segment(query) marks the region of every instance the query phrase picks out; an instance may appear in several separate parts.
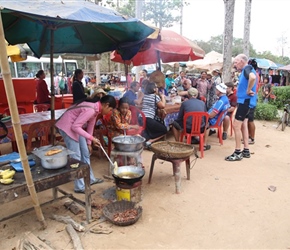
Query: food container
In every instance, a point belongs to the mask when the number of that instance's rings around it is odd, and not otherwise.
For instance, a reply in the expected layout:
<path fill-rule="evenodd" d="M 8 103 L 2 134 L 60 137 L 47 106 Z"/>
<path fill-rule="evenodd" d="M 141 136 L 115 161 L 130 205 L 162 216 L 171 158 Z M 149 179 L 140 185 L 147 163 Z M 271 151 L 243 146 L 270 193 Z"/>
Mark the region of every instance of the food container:
<path fill-rule="evenodd" d="M 118 136 L 113 138 L 112 141 L 114 144 L 116 150 L 126 152 L 132 152 L 137 151 L 143 148 L 143 143 L 145 142 L 145 138 L 144 138 L 140 136 L 129 136 L 123 135 L 125 136 Z"/>
<path fill-rule="evenodd" d="M 130 185 L 133 184 L 142 179 L 145 174 L 145 170 L 141 167 L 133 166 L 121 166 L 120 168 L 119 166 L 116 174 L 113 173 L 112 175 L 114 178 L 117 185 L 119 182 L 123 182 Z"/>
<path fill-rule="evenodd" d="M 68 155 L 73 153 L 75 153 L 62 146 L 45 146 L 34 150 L 34 151 L 31 152 L 41 159 L 41 164 L 43 168 L 48 169 L 58 169 L 66 166 L 68 161 Z M 60 149 L 63 151 L 62 152 L 49 156 L 47 156 L 45 155 L 47 151 L 51 150 L 54 149 Z"/>

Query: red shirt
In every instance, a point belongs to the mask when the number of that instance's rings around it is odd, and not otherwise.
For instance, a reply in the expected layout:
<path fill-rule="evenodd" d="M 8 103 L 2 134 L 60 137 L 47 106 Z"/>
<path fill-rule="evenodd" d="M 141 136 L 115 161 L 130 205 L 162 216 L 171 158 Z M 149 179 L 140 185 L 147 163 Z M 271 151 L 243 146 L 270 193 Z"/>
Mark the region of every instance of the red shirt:
<path fill-rule="evenodd" d="M 49 93 L 46 82 L 42 79 L 38 79 L 37 81 L 36 90 L 37 96 L 36 100 L 38 104 L 45 103 L 50 103 Z"/>
<path fill-rule="evenodd" d="M 228 95 L 229 102 L 231 107 L 236 107 L 237 105 L 237 97 L 235 93 L 231 93 L 233 94 Z M 231 113 L 230 111 L 229 113 Z"/>

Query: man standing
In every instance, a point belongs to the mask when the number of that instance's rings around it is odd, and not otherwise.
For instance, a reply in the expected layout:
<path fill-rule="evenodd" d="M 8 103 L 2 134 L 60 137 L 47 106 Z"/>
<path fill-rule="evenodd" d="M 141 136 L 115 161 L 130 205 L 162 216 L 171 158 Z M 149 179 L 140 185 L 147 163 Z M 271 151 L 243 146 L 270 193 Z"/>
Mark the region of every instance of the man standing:
<path fill-rule="evenodd" d="M 180 136 L 180 131 L 185 128 L 183 128 L 183 120 L 185 113 L 192 112 L 206 112 L 205 102 L 196 99 L 198 95 L 198 90 L 195 88 L 191 88 L 187 91 L 188 93 L 189 98 L 188 100 L 183 102 L 180 108 L 180 110 L 177 119 L 172 123 L 173 127 L 172 128 L 175 140 L 179 142 Z M 186 129 L 190 134 L 191 128 L 192 126 L 191 121 L 187 121 L 186 125 Z M 205 127 L 205 124 L 203 124 L 202 127 Z"/>
<path fill-rule="evenodd" d="M 234 92 L 234 84 L 231 82 L 226 83 L 225 84 L 227 87 L 227 96 L 229 100 L 230 106 L 230 107 L 228 110 L 227 114 L 224 119 L 223 124 L 223 132 L 222 139 L 225 140 L 227 139 L 227 133 L 230 123 L 230 121 L 232 118 L 233 113 L 237 105 L 237 98 L 235 93 Z"/>
<path fill-rule="evenodd" d="M 243 54 L 240 54 L 234 58 L 234 67 L 241 72 L 239 79 L 239 83 L 237 91 L 237 101 L 238 105 L 237 110 L 233 124 L 233 128 L 235 133 L 235 149 L 234 153 L 224 159 L 230 161 L 238 161 L 244 158 L 250 158 L 249 146 L 247 138 L 248 138 L 248 127 L 247 125 L 250 109 L 255 107 L 257 102 L 256 89 L 256 74 L 255 70 L 252 66 L 247 64 L 248 60 L 247 56 Z M 242 134 L 244 139 L 244 148 L 242 152 L 241 148 L 241 144 Z M 242 127 L 243 122 L 244 123 L 243 130 Z"/>
<path fill-rule="evenodd" d="M 129 100 L 129 104 L 135 106 L 137 104 L 139 104 L 137 98 L 137 94 L 140 87 L 140 86 L 139 82 L 135 81 L 133 81 L 130 85 L 130 89 L 125 92 L 123 96 L 124 97 L 125 97 Z"/>

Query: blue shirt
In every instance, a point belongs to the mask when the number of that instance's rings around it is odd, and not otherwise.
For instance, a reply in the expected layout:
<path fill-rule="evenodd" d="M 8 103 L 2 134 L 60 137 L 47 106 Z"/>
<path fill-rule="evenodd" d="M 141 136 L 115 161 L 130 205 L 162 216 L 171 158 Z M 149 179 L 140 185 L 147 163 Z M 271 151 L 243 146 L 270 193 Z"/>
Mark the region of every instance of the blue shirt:
<path fill-rule="evenodd" d="M 168 78 L 165 78 L 166 89 L 167 91 L 171 88 L 172 88 L 174 83 L 174 79 L 172 78 L 166 77 Z"/>
<path fill-rule="evenodd" d="M 246 99 L 250 99 L 250 103 L 249 106 L 250 108 L 254 108 L 256 106 L 257 102 L 257 96 L 256 91 L 257 81 L 255 81 L 255 83 L 251 90 L 255 93 L 254 96 L 251 96 L 247 94 L 248 83 L 249 79 L 249 75 L 250 73 L 254 73 L 256 76 L 256 73 L 253 67 L 249 65 L 246 65 L 243 69 L 239 77 L 239 84 L 237 90 L 237 103 L 243 104 L 244 103 Z"/>
<path fill-rule="evenodd" d="M 137 94 L 132 91 L 133 90 L 129 90 L 125 92 L 123 96 L 124 97 L 125 97 L 129 100 L 129 104 L 135 106 L 135 104 L 134 100 L 138 99 L 137 98 Z"/>
<path fill-rule="evenodd" d="M 216 113 L 216 116 L 212 118 L 209 119 L 210 126 L 211 125 L 215 125 L 217 121 L 219 114 L 225 110 L 227 110 L 230 106 L 228 98 L 226 95 L 222 95 L 224 96 L 219 97 L 219 99 L 215 102 L 213 106 L 208 112 L 209 114 L 213 112 Z M 226 112 L 225 112 L 221 120 L 222 122 L 226 114 Z"/>

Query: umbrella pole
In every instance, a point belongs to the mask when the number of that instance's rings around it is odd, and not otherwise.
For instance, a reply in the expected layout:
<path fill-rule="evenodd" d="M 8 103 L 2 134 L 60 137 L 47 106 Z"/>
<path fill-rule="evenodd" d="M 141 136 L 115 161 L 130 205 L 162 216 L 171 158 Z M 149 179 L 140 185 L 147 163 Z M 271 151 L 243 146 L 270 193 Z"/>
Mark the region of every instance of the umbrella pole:
<path fill-rule="evenodd" d="M 53 47 L 54 41 L 54 31 L 55 30 L 51 29 L 50 36 L 50 67 L 51 91 L 51 119 L 54 120 L 55 118 L 55 95 L 54 78 L 54 70 L 53 57 L 54 45 Z M 55 143 L 55 129 L 53 125 L 51 128 L 51 144 L 54 145 Z"/>
<path fill-rule="evenodd" d="M 24 143 L 20 122 L 14 90 L 13 83 L 12 84 L 11 74 L 7 57 L 7 50 L 6 52 L 4 33 L 1 12 L 0 10 L 0 46 L 1 50 L 0 57 L 0 65 L 2 69 L 2 73 L 3 77 L 5 90 L 8 101 L 10 111 L 12 118 L 12 123 L 21 160 L 27 185 L 33 204 L 37 217 L 41 224 L 43 229 L 47 227 L 46 221 L 45 220 L 40 206 L 32 177 L 28 161 L 26 149 Z"/>
<path fill-rule="evenodd" d="M 128 66 L 125 62 L 124 64 L 125 70 L 126 84 L 126 90 L 130 89 L 129 88 L 128 77 L 129 74 L 128 70 Z"/>

